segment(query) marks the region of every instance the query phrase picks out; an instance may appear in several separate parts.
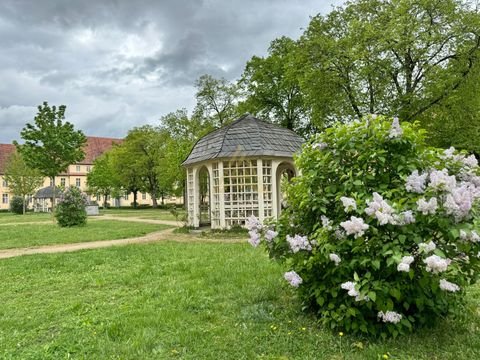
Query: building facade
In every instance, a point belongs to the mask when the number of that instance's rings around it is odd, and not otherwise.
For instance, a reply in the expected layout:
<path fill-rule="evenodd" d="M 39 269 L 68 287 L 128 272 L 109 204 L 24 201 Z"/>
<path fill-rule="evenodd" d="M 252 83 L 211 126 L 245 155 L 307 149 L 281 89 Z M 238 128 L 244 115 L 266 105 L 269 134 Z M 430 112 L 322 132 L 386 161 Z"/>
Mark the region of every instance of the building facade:
<path fill-rule="evenodd" d="M 55 185 L 63 187 L 75 186 L 86 192 L 87 190 L 87 175 L 93 168 L 93 164 L 95 159 L 114 146 L 114 144 L 119 144 L 124 140 L 120 139 L 99 137 L 87 137 L 87 142 L 84 149 L 85 155 L 84 160 L 76 164 L 70 165 L 65 173 L 58 175 L 55 179 Z M 10 156 L 16 149 L 14 145 L 8 144 L 0 144 L 0 210 L 9 209 L 10 201 L 13 196 L 4 177 L 5 167 Z M 110 206 L 130 206 L 133 201 L 133 194 L 126 193 L 118 199 L 108 199 Z M 137 203 L 141 205 L 151 205 L 152 201 L 150 195 L 146 193 L 139 193 L 137 196 Z M 91 201 L 97 201 L 101 206 L 103 203 L 103 198 L 98 198 L 94 195 L 89 195 Z M 51 179 L 45 177 L 43 185 L 40 188 L 51 186 Z M 32 199 L 29 205 L 33 205 Z"/>

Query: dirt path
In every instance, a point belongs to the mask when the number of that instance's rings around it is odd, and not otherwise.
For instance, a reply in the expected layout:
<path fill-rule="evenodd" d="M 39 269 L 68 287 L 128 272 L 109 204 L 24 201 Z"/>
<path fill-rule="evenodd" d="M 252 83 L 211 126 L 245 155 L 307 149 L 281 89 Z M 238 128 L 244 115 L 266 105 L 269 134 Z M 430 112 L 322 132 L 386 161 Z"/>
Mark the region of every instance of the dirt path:
<path fill-rule="evenodd" d="M 246 240 L 241 238 L 224 240 L 224 239 L 205 238 L 200 236 L 196 236 L 188 234 L 173 234 L 174 228 L 153 232 L 143 236 L 124 239 L 96 241 L 66 244 L 59 244 L 36 247 L 0 250 L 0 259 L 8 258 L 26 255 L 59 253 L 66 252 L 71 252 L 88 249 L 95 249 L 107 247 L 146 243 L 169 240 L 171 241 L 186 242 L 241 242 Z M 99 221 L 104 220 L 115 220 L 129 222 L 138 222 L 158 224 L 171 225 L 177 227 L 181 225 L 176 221 L 132 218 L 124 218 L 112 216 L 104 216 L 94 219 Z"/>

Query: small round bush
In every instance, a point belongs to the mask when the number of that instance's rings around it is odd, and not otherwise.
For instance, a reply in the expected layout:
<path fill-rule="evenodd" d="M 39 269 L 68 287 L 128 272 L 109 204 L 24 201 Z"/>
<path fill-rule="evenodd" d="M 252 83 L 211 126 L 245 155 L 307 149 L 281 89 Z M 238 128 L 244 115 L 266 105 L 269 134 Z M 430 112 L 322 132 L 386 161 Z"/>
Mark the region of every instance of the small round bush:
<path fill-rule="evenodd" d="M 88 203 L 87 197 L 78 187 L 68 187 L 63 193 L 56 208 L 55 216 L 59 225 L 62 227 L 81 226 L 86 224 L 87 215 L 85 207 Z"/>
<path fill-rule="evenodd" d="M 305 305 L 316 312 L 320 320 L 330 328 L 353 333 L 387 336 L 395 336 L 428 324 L 459 307 L 455 306 L 461 299 L 467 285 L 472 284 L 477 280 L 480 266 L 480 227 L 477 220 L 480 185 L 479 168 L 476 158 L 458 152 L 453 149 L 443 150 L 428 148 L 424 142 L 424 132 L 415 124 L 403 123 L 371 115 L 364 121 L 335 126 L 307 142 L 295 162 L 302 175 L 293 180 L 287 191 L 287 206 L 274 226 L 268 227 L 251 218 L 248 223 L 252 245 L 265 244 L 270 256 L 285 263 L 289 271 L 283 276 L 298 292 Z"/>
<path fill-rule="evenodd" d="M 16 214 L 23 214 L 23 198 L 19 196 L 15 196 L 11 199 L 10 204 L 10 211 Z"/>

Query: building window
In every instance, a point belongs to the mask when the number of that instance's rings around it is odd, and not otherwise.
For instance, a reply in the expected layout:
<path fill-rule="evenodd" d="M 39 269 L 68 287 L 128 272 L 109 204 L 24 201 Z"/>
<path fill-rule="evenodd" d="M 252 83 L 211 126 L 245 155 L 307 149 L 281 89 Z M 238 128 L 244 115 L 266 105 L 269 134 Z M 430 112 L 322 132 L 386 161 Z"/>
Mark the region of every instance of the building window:
<path fill-rule="evenodd" d="M 79 172 L 81 171 L 81 166 L 80 165 L 76 165 L 76 171 Z"/>
<path fill-rule="evenodd" d="M 91 171 L 91 166 L 90 165 L 86 167 L 86 171 L 89 172 Z"/>
<path fill-rule="evenodd" d="M 125 192 L 124 197 L 125 200 L 128 200 L 129 198 L 129 193 L 127 192 Z"/>
<path fill-rule="evenodd" d="M 142 200 L 146 200 L 146 197 L 147 199 L 146 193 L 142 193 Z"/>
<path fill-rule="evenodd" d="M 8 187 L 8 181 L 4 180 L 3 181 L 3 187 Z"/>
<path fill-rule="evenodd" d="M 3 194 L 2 197 L 2 203 L 4 204 L 8 204 L 9 200 L 8 198 L 8 194 Z"/>
<path fill-rule="evenodd" d="M 66 183 L 66 179 L 65 178 L 61 178 L 61 186 L 65 187 Z"/>
<path fill-rule="evenodd" d="M 81 185 L 81 179 L 80 178 L 76 178 L 76 187 L 80 187 Z"/>

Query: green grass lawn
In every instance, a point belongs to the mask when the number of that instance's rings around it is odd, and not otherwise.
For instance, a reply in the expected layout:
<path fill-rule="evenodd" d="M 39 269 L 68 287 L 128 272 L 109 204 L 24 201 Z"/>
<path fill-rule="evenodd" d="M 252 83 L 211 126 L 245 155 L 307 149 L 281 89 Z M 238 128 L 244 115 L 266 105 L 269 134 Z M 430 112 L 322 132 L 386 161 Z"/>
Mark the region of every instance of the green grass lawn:
<path fill-rule="evenodd" d="M 0 224 L 13 223 L 35 222 L 44 221 L 48 222 L 49 220 L 52 221 L 52 215 L 47 213 L 37 213 L 29 212 L 24 215 L 19 215 L 11 213 L 0 213 Z"/>
<path fill-rule="evenodd" d="M 53 223 L 27 225 L 23 224 L 3 226 L 0 226 L 0 249 L 16 248 L 56 244 L 70 243 L 127 238 L 141 236 L 151 232 L 169 228 L 169 226 L 163 225 L 138 223 L 119 221 L 97 220 L 99 221 L 88 221 L 86 226 L 82 227 L 62 228 Z"/>
<path fill-rule="evenodd" d="M 171 214 L 169 210 L 155 209 L 108 209 L 106 210 L 100 210 L 100 214 L 111 215 L 123 217 L 135 217 L 145 219 L 172 220 L 176 220 L 175 216 Z M 179 214 L 179 219 L 181 222 L 182 215 L 186 214 L 184 210 L 177 210 Z"/>
<path fill-rule="evenodd" d="M 318 326 L 313 318 L 301 312 L 301 305 L 282 278 L 283 269 L 269 261 L 264 253 L 245 244 L 180 243 L 166 242 L 103 249 L 64 254 L 27 256 L 0 261 L 0 359 L 287 359 L 377 359 L 388 352 L 391 359 L 476 359 L 480 357 L 479 314 L 480 292 L 478 286 L 469 291 L 468 302 L 470 308 L 461 319 L 446 319 L 433 329 L 425 329 L 416 334 L 386 341 L 358 339 L 346 335 L 342 338 Z"/>

